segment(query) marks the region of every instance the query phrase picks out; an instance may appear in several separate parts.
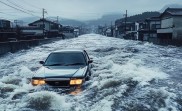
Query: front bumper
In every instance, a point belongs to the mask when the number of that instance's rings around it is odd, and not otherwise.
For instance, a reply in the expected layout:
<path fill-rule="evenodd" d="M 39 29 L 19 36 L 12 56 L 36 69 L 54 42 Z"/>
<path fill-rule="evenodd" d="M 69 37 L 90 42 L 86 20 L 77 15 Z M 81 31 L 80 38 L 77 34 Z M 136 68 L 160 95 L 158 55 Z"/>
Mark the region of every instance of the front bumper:
<path fill-rule="evenodd" d="M 46 91 L 55 92 L 59 94 L 67 94 L 76 95 L 80 93 L 81 91 L 82 93 L 82 86 L 76 86 L 64 87 L 60 87 L 50 86 L 46 84 L 44 85 L 35 87 L 34 89 L 29 92 L 33 92 L 31 93 L 35 92 Z"/>

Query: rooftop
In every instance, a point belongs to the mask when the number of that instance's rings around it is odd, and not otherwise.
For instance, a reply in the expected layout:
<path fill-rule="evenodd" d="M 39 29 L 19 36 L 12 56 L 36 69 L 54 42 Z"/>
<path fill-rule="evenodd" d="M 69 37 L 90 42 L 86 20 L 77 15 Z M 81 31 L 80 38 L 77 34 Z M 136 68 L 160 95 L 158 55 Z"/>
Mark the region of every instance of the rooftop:
<path fill-rule="evenodd" d="M 10 21 L 5 19 L 4 19 L 0 19 L 0 21 Z"/>
<path fill-rule="evenodd" d="M 182 8 L 167 8 L 161 15 L 160 17 L 164 15 L 164 14 L 168 14 L 174 16 L 182 16 Z"/>
<path fill-rule="evenodd" d="M 45 19 L 40 19 L 38 20 L 33 22 L 28 25 L 32 25 L 36 23 L 44 21 L 45 22 L 47 22 L 53 24 L 60 25 L 62 24 L 58 23 Z"/>

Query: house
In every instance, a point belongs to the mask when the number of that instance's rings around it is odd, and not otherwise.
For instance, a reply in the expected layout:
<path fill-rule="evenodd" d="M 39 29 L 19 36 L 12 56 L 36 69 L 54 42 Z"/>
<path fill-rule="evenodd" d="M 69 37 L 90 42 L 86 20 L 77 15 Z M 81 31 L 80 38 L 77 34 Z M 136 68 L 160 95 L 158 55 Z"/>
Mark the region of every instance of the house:
<path fill-rule="evenodd" d="M 126 22 L 126 24 L 124 23 L 125 24 L 121 27 L 123 28 L 125 32 L 123 33 L 125 34 L 124 38 L 126 39 L 130 39 L 134 40 L 135 39 L 135 35 L 137 32 L 135 28 L 135 22 Z"/>
<path fill-rule="evenodd" d="M 157 34 L 159 39 L 168 40 L 182 40 L 182 8 L 168 8 L 160 15 L 161 23 L 161 28 L 157 30 Z"/>
<path fill-rule="evenodd" d="M 74 30 L 74 36 L 77 37 L 80 35 L 80 31 L 79 27 L 75 27 Z"/>
<path fill-rule="evenodd" d="M 68 26 L 64 26 L 60 29 L 60 33 L 61 31 L 64 36 L 64 39 L 66 37 L 67 38 L 71 38 L 75 37 L 74 28 L 75 27 Z"/>
<path fill-rule="evenodd" d="M 16 30 L 12 28 L 11 21 L 3 19 L 0 19 L 0 42 L 7 41 L 9 41 L 11 38 L 11 40 L 16 38 L 17 36 Z"/>
<path fill-rule="evenodd" d="M 98 26 L 97 33 L 103 35 L 104 35 L 104 27 L 102 26 Z"/>
<path fill-rule="evenodd" d="M 134 40 L 144 40 L 142 39 L 141 39 L 141 35 L 140 31 L 141 31 L 146 27 L 146 23 L 144 22 L 135 22 L 135 29 Z M 140 35 L 139 36 L 139 34 L 140 34 Z"/>
<path fill-rule="evenodd" d="M 134 34 L 136 33 L 135 28 L 135 22 L 124 22 L 120 20 L 117 20 L 115 23 L 115 31 L 116 37 L 128 39 L 133 39 Z"/>
<path fill-rule="evenodd" d="M 161 25 L 161 22 L 159 17 L 150 17 L 152 18 L 147 18 L 145 21 L 140 23 L 139 26 L 140 26 L 138 32 L 138 40 L 145 41 L 150 41 L 152 39 L 157 39 L 157 29 L 159 29 Z"/>
<path fill-rule="evenodd" d="M 0 20 L 0 28 L 7 28 L 5 29 L 10 28 L 11 28 L 11 22 L 9 20 L 1 19 Z"/>
<path fill-rule="evenodd" d="M 59 31 L 62 26 L 61 24 L 55 22 L 45 19 L 39 19 L 41 20 L 34 21 L 34 22 L 29 24 L 29 26 L 35 26 L 41 28 L 42 28 L 42 29 L 47 36 L 55 36 L 59 35 Z"/>
<path fill-rule="evenodd" d="M 152 18 L 148 18 L 143 21 L 127 22 L 123 22 L 119 21 L 121 22 L 116 21 L 116 30 L 117 30 L 116 32 L 117 36 L 123 36 L 123 38 L 128 39 L 136 40 L 147 41 L 152 38 L 157 38 L 157 29 L 159 29 L 161 24 L 160 22 L 160 18 L 158 17 L 150 17 Z"/>
<path fill-rule="evenodd" d="M 43 38 L 43 32 L 42 28 L 35 26 L 20 26 L 22 27 L 17 27 L 17 31 L 19 32 L 19 36 L 21 36 L 21 39 L 39 39 Z"/>

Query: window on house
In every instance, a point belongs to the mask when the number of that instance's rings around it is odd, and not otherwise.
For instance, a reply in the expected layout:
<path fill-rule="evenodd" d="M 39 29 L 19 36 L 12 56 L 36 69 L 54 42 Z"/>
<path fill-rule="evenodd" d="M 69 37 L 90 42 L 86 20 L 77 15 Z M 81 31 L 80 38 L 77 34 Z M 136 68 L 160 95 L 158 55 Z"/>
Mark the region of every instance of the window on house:
<path fill-rule="evenodd" d="M 143 25 L 141 25 L 140 28 L 143 29 Z"/>
<path fill-rule="evenodd" d="M 160 28 L 160 24 L 152 24 L 151 29 L 159 29 Z"/>
<path fill-rule="evenodd" d="M 161 25 L 160 24 L 156 24 L 156 29 L 162 28 L 161 27 Z"/>
<path fill-rule="evenodd" d="M 152 24 L 151 27 L 151 29 L 156 29 L 156 24 Z"/>

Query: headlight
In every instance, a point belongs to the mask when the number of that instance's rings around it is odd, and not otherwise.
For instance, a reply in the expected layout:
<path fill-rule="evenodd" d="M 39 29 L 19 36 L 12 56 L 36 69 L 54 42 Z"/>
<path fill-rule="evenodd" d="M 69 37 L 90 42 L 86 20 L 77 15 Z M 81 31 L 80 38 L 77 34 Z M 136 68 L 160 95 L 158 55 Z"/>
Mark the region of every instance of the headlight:
<path fill-rule="evenodd" d="M 33 86 L 42 85 L 46 83 L 45 80 L 41 79 L 37 80 L 33 79 L 32 80 L 31 82 Z"/>
<path fill-rule="evenodd" d="M 81 85 L 83 81 L 82 79 L 72 79 L 74 80 L 70 80 L 70 85 Z"/>

